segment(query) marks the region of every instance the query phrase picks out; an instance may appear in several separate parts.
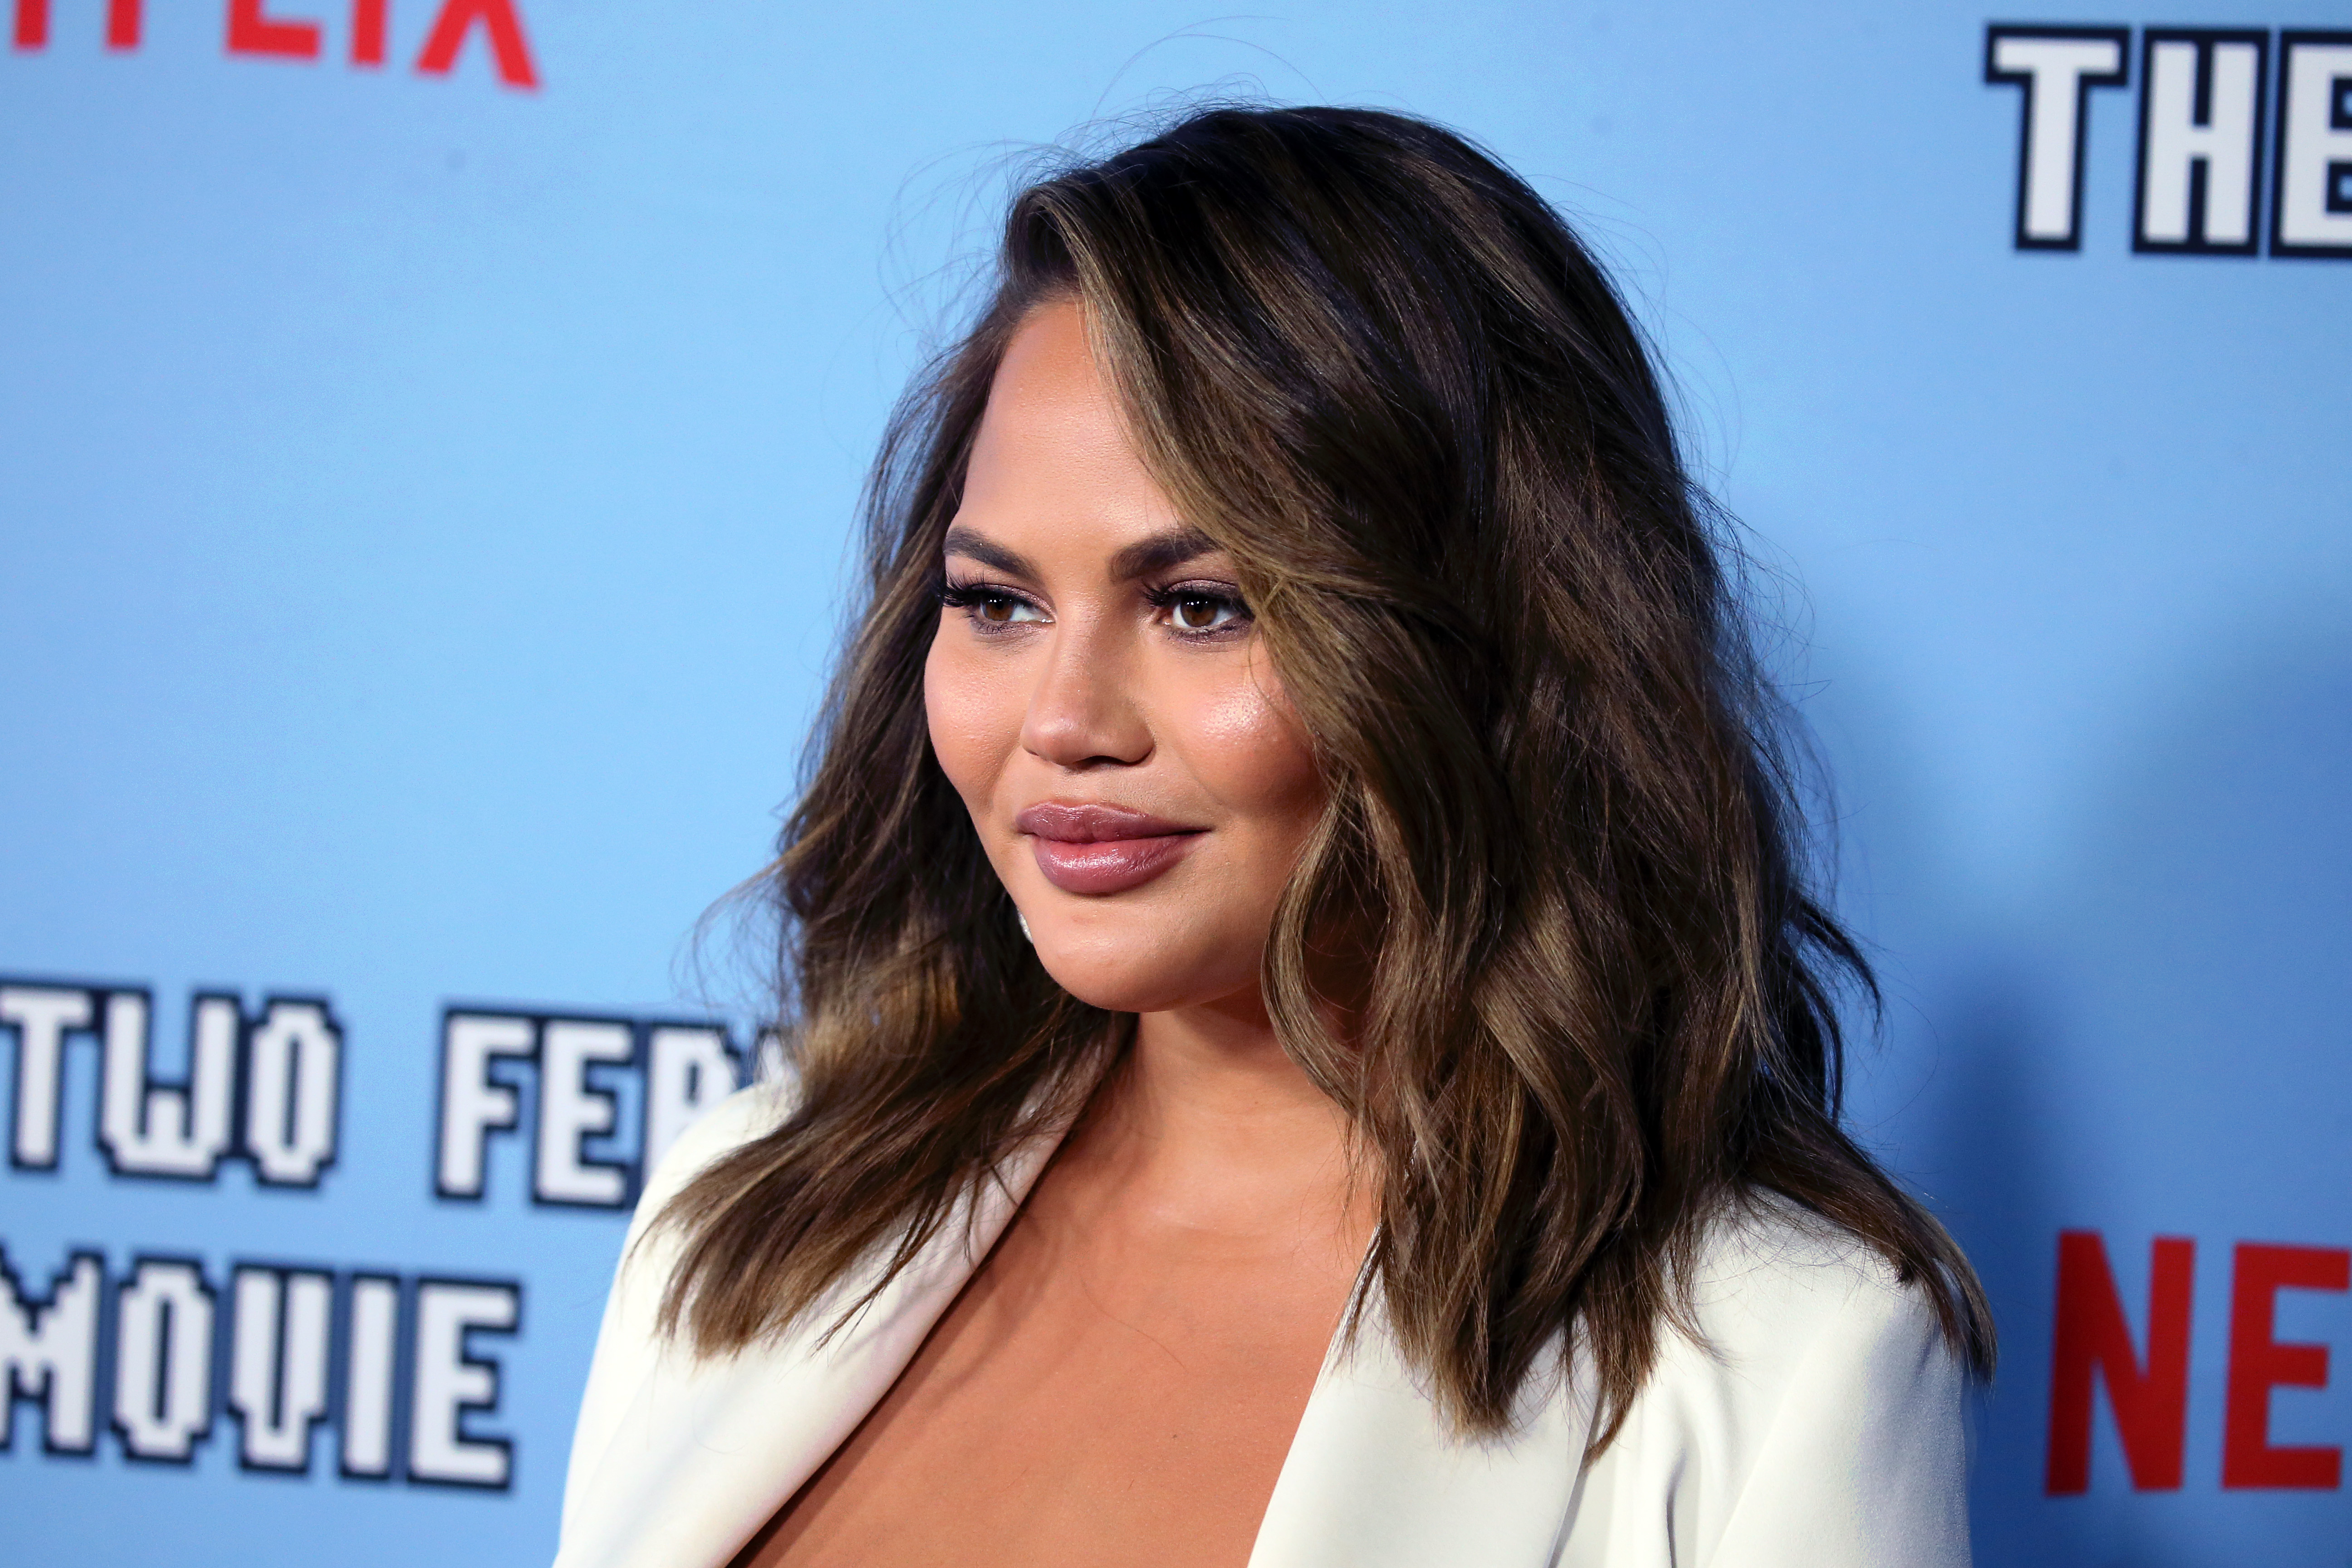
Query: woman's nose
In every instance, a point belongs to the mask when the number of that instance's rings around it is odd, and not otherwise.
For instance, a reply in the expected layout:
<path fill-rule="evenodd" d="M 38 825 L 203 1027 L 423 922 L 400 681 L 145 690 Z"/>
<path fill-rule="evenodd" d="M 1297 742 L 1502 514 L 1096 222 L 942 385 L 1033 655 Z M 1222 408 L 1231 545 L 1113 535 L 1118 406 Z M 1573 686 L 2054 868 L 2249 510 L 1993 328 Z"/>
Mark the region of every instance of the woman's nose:
<path fill-rule="evenodd" d="M 1108 626 L 1075 618 L 1057 626 L 1031 694 L 1021 735 L 1023 747 L 1042 760 L 1064 768 L 1136 764 L 1149 756 L 1152 747 L 1151 734 L 1131 685 L 1134 672 L 1131 653 Z"/>

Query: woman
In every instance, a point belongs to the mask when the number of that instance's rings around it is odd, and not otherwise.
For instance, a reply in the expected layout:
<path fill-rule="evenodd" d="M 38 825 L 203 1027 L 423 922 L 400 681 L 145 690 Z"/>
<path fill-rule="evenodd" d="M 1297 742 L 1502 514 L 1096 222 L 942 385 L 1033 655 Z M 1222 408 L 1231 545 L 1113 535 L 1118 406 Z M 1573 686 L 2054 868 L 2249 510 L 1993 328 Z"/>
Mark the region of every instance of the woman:
<path fill-rule="evenodd" d="M 1026 191 L 1011 213 L 993 301 L 903 407 L 869 499 L 869 592 L 771 882 L 787 928 L 794 1085 L 750 1089 L 698 1124 L 648 1184 L 584 1397 L 564 1510 L 563 1568 L 941 1563 L 1826 1565 L 1966 1562 L 1960 1393 L 1992 1355 L 1983 1300 L 1951 1240 L 1838 1129 L 1835 981 L 1868 979 L 1853 945 L 1806 889 L 1764 689 L 1641 341 L 1601 270 L 1528 186 L 1448 132 L 1368 110 L 1218 110 Z"/>

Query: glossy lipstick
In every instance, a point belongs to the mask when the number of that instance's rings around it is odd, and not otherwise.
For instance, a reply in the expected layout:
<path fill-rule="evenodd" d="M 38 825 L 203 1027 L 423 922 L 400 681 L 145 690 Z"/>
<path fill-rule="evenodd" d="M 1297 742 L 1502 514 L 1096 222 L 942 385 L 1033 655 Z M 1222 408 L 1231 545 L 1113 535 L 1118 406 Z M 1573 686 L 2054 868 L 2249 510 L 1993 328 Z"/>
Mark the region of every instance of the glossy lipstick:
<path fill-rule="evenodd" d="M 1056 888 L 1074 894 L 1102 896 L 1124 891 L 1150 881 L 1175 865 L 1204 831 L 1121 806 L 1096 804 L 1045 803 L 1024 809 L 1014 819 L 1014 829 L 1031 837 L 1035 859 L 1042 874 Z"/>

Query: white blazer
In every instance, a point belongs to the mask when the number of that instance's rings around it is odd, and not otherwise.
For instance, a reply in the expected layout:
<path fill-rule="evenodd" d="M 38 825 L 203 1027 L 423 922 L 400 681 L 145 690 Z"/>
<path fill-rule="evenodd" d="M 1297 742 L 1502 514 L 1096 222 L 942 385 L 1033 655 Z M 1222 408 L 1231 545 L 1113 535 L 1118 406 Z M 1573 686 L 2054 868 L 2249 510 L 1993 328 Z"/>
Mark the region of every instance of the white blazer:
<path fill-rule="evenodd" d="M 1961 1373 L 1924 1298 L 1853 1239 L 1785 1205 L 1759 1219 L 1717 1227 L 1696 1283 L 1705 1347 L 1673 1334 L 1613 1445 L 1588 1468 L 1580 1464 L 1590 1426 L 1590 1378 L 1529 1389 L 1521 1423 L 1508 1438 L 1469 1442 L 1454 1436 L 1405 1368 L 1376 1312 L 1347 1352 L 1334 1348 L 1314 1388 L 1268 1503 L 1248 1568 L 1964 1568 L 1969 1560 Z M 571 1456 L 556 1568 L 720 1568 L 828 1458 L 886 1394 L 1003 1227 L 1053 1148 L 1046 1138 L 1022 1152 L 966 1226 L 952 1222 L 847 1330 L 819 1349 L 824 1312 L 771 1343 L 728 1358 L 702 1359 L 656 1335 L 655 1315 L 677 1247 L 668 1234 L 623 1259 L 604 1320 Z M 786 1109 L 782 1090 L 756 1085 L 717 1107 L 688 1131 L 648 1182 L 628 1242 L 694 1173 L 722 1152 L 778 1125 Z"/>

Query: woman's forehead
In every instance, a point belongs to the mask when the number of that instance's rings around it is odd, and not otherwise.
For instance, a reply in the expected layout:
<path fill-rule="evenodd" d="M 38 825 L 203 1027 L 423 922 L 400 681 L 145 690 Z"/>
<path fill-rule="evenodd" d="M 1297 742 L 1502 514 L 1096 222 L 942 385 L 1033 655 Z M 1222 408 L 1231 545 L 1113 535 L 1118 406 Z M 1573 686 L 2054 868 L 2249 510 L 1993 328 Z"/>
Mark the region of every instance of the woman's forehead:
<path fill-rule="evenodd" d="M 1100 373 L 1076 303 L 1057 301 L 1037 308 L 1017 329 L 997 370 L 967 468 L 958 514 L 946 548 L 986 562 L 990 549 L 1036 558 L 1041 552 L 1074 550 L 1106 560 L 1139 552 L 1164 554 L 1174 536 L 1187 533 L 1174 504 L 1154 479 L 1129 441 L 1114 392 Z M 1198 553 L 1196 539 L 1187 541 L 1186 553 Z"/>

